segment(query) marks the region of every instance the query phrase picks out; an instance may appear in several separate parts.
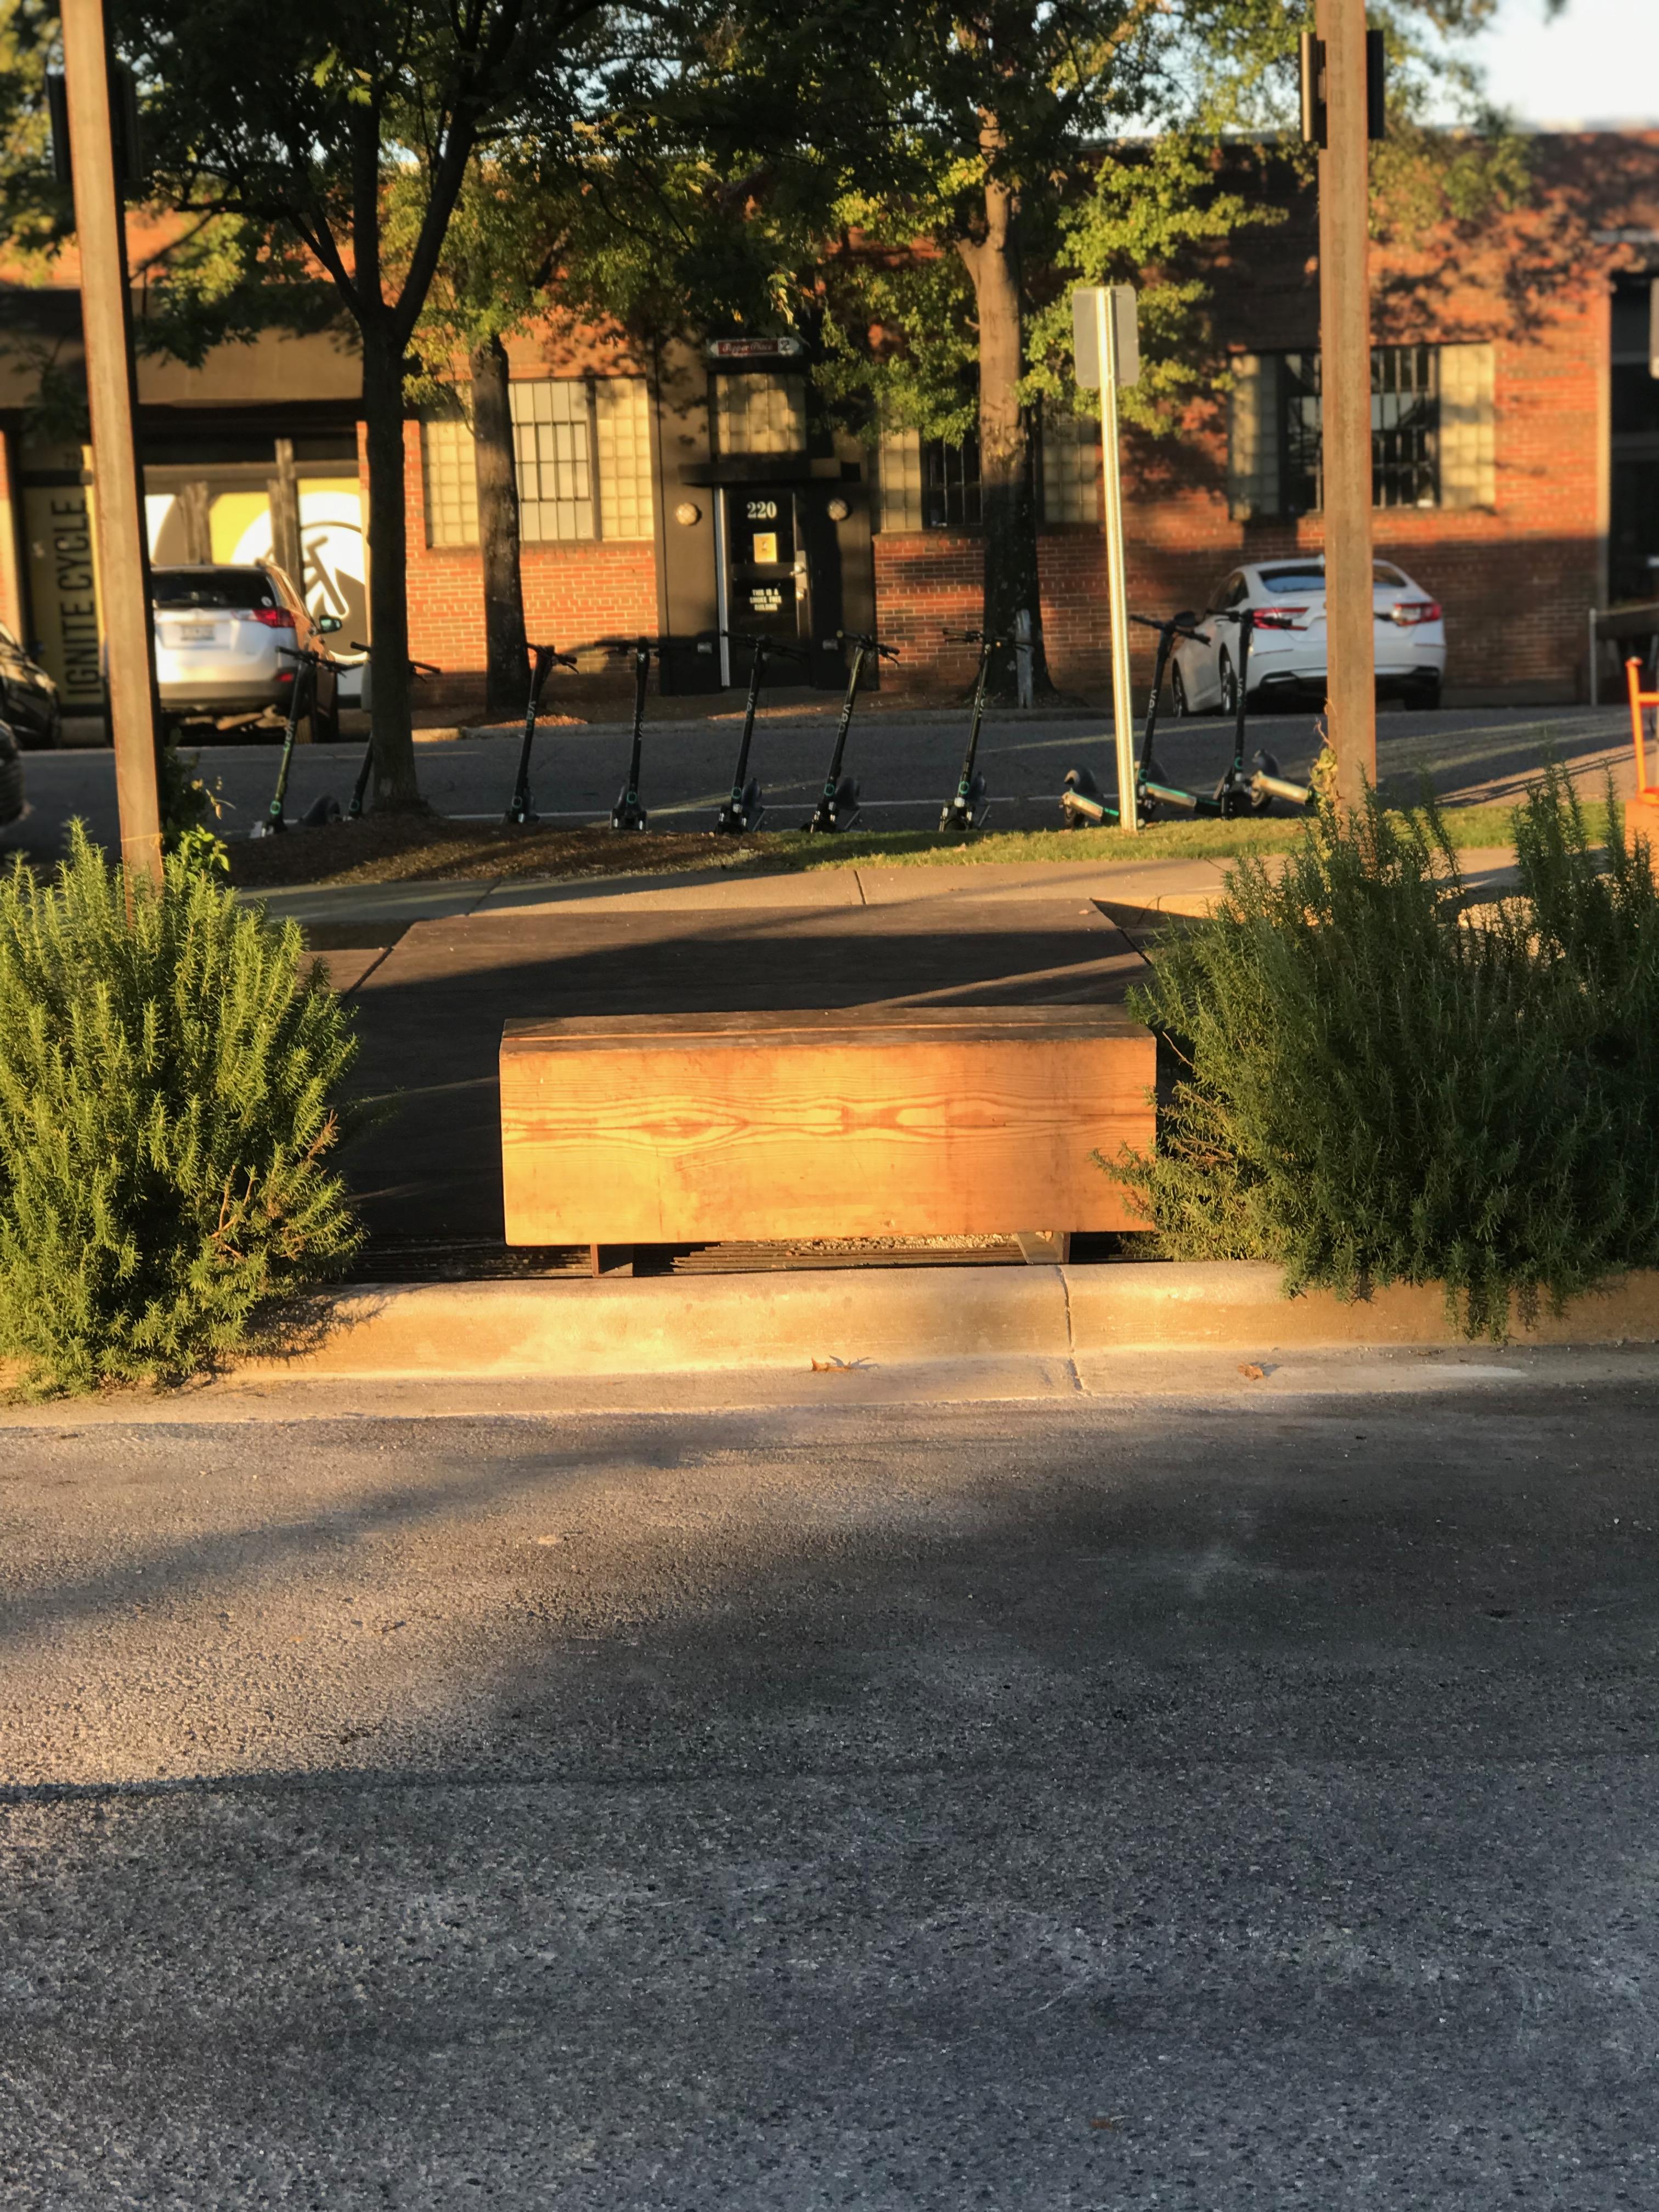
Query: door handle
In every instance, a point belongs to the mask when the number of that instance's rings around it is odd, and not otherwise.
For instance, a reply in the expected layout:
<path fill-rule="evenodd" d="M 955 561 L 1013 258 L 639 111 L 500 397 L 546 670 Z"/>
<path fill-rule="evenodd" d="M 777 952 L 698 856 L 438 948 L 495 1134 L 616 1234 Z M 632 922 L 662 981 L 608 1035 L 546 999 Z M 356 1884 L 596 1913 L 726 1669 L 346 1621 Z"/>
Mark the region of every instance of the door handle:
<path fill-rule="evenodd" d="M 805 550 L 796 550 L 793 563 L 793 568 L 796 600 L 802 603 L 808 598 L 808 579 L 807 557 Z"/>

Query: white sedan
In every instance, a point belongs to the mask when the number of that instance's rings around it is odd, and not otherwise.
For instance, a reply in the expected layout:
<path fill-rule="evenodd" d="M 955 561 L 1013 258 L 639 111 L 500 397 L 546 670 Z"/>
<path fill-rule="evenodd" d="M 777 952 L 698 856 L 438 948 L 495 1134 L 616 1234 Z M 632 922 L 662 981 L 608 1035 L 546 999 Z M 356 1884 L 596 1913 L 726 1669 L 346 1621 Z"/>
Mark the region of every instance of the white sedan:
<path fill-rule="evenodd" d="M 1277 700 L 1291 706 L 1304 695 L 1322 695 L 1327 676 L 1325 574 L 1322 558 L 1294 558 L 1242 567 L 1224 579 L 1202 617 L 1183 616 L 1203 636 L 1179 641 L 1170 670 L 1171 702 L 1176 716 L 1217 708 L 1230 714 L 1236 710 L 1239 610 L 1248 606 L 1255 616 L 1246 675 L 1250 705 L 1261 710 Z M 1431 709 L 1439 704 L 1447 654 L 1441 605 L 1396 567 L 1379 560 L 1374 563 L 1375 655 L 1378 694 L 1398 696 L 1410 707 Z"/>

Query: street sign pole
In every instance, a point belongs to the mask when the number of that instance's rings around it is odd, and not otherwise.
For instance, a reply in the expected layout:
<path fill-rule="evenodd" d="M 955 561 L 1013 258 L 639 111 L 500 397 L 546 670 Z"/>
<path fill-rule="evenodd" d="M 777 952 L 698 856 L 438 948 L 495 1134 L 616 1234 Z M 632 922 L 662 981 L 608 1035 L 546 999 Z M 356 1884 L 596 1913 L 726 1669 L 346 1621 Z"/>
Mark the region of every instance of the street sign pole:
<path fill-rule="evenodd" d="M 1133 707 L 1130 680 L 1128 621 L 1117 397 L 1119 384 L 1139 379 L 1139 354 L 1133 293 L 1129 287 L 1080 289 L 1073 296 L 1075 380 L 1083 387 L 1099 383 L 1102 430 L 1104 534 L 1108 557 L 1108 592 L 1119 821 L 1121 828 L 1133 835 L 1138 829 Z"/>
<path fill-rule="evenodd" d="M 109 48 L 103 0 L 61 0 L 60 16 L 81 285 L 109 695 L 123 862 L 131 875 L 159 882 L 163 870 L 155 750 L 155 714 L 144 514 L 134 432 L 135 393 L 122 204 L 116 171 L 110 96 Z"/>
<path fill-rule="evenodd" d="M 1318 155 L 1323 500 L 1327 597 L 1328 735 L 1337 759 L 1337 798 L 1345 810 L 1358 806 L 1366 784 L 1376 783 L 1376 736 L 1370 366 L 1368 253 L 1370 107 L 1364 0 L 1316 0 L 1323 63 L 1327 144 Z"/>

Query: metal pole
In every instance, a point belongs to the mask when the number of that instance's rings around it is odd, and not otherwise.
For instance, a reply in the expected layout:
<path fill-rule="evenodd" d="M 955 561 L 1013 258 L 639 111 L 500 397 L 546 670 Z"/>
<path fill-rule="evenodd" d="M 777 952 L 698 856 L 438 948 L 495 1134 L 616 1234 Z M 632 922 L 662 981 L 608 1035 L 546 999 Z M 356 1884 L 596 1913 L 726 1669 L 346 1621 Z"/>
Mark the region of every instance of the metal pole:
<path fill-rule="evenodd" d="M 1128 623 L 1117 409 L 1118 357 L 1116 329 L 1108 288 L 1102 284 L 1096 291 L 1097 331 L 1100 375 L 1105 535 L 1107 544 L 1113 699 L 1120 828 L 1133 834 L 1138 830 L 1133 712 L 1130 685 Z"/>
<path fill-rule="evenodd" d="M 61 0 L 60 19 L 81 277 L 82 307 L 95 485 L 103 617 L 123 864 L 131 873 L 159 883 L 163 869 L 155 753 L 155 712 L 147 549 L 134 428 L 136 396 L 122 203 L 116 173 L 110 103 L 109 47 L 103 0 Z"/>
<path fill-rule="evenodd" d="M 1368 255 L 1369 164 L 1366 33 L 1364 0 L 1318 0 L 1319 27 L 1324 43 L 1328 148 L 1319 155 L 1319 195 L 1323 492 L 1327 598 L 1328 729 L 1337 759 L 1337 799 L 1346 809 L 1359 805 L 1364 785 L 1376 781 L 1376 732 L 1370 358 Z"/>

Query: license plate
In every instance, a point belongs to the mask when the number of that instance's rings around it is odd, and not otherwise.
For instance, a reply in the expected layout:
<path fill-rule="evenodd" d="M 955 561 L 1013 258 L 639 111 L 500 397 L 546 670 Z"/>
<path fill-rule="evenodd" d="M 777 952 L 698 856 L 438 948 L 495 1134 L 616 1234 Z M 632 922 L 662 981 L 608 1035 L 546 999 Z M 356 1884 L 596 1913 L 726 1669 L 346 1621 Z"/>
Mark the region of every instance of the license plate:
<path fill-rule="evenodd" d="M 182 643 L 212 642 L 216 635 L 216 627 L 211 624 L 182 624 L 175 629 L 176 641 Z"/>

